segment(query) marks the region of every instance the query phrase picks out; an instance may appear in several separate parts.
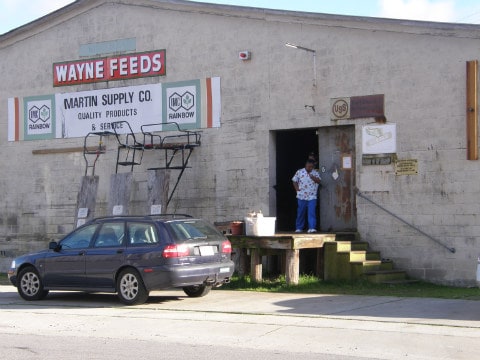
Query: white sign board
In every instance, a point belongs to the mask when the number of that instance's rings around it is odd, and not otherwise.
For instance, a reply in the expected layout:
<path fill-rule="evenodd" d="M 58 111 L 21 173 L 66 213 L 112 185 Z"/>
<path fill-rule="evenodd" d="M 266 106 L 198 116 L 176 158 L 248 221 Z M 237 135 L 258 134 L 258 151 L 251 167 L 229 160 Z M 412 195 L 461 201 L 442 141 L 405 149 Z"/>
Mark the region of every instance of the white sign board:
<path fill-rule="evenodd" d="M 363 154 L 379 154 L 396 153 L 396 124 L 372 124 L 368 125 L 364 125 L 362 128 L 362 150 Z"/>
<path fill-rule="evenodd" d="M 61 121 L 64 129 L 64 137 L 82 137 L 91 132 L 113 131 L 113 122 L 124 120 L 128 121 L 134 133 L 139 133 L 141 124 L 158 123 L 162 117 L 162 91 L 161 84 L 136 86 L 70 93 L 56 94 L 57 115 L 58 121 Z M 119 133 L 130 132 L 125 123 L 124 129 L 121 123 L 117 129 Z"/>
<path fill-rule="evenodd" d="M 141 125 L 154 124 L 162 124 L 155 130 L 160 131 L 176 130 L 175 125 L 163 126 L 169 122 L 175 122 L 183 129 L 196 129 L 220 127 L 221 109 L 220 78 L 197 79 L 168 83 L 161 83 L 86 91 L 67 93 L 60 93 L 29 97 L 8 99 L 8 141 L 15 141 L 83 137 L 92 132 L 115 131 L 121 134 L 129 133 L 131 128 L 134 133 L 141 133 Z"/>

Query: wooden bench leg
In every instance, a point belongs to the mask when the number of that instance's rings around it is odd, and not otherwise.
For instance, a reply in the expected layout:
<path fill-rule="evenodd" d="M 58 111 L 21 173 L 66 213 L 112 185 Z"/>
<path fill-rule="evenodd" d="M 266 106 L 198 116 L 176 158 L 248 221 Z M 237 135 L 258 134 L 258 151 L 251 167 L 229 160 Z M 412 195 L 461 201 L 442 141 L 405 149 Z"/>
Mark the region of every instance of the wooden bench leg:
<path fill-rule="evenodd" d="M 293 285 L 297 285 L 299 281 L 299 250 L 286 250 L 286 281 L 288 285 L 293 284 Z"/>
<path fill-rule="evenodd" d="M 250 249 L 251 267 L 251 274 L 253 281 L 257 282 L 261 282 L 262 280 L 262 267 L 261 258 L 260 254 L 259 249 Z"/>

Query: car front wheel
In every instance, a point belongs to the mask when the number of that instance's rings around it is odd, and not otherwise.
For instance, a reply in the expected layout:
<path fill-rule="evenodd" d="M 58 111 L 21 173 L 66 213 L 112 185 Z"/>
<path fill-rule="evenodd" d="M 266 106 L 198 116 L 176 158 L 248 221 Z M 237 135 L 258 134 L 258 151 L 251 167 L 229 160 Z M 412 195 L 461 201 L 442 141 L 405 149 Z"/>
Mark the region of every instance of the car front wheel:
<path fill-rule="evenodd" d="M 202 297 L 208 294 L 212 288 L 212 286 L 203 284 L 201 285 L 197 285 L 185 287 L 183 289 L 186 294 L 190 297 Z"/>
<path fill-rule="evenodd" d="M 46 297 L 48 293 L 48 290 L 44 290 L 43 283 L 34 267 L 29 266 L 20 271 L 18 277 L 18 281 L 17 288 L 20 296 L 24 299 L 29 301 L 36 300 L 40 300 Z"/>
<path fill-rule="evenodd" d="M 132 269 L 124 269 L 119 275 L 117 281 L 117 290 L 118 296 L 121 302 L 127 305 L 133 305 L 145 303 L 148 298 L 149 294 L 144 285 L 142 279 L 140 275 L 136 270 Z"/>

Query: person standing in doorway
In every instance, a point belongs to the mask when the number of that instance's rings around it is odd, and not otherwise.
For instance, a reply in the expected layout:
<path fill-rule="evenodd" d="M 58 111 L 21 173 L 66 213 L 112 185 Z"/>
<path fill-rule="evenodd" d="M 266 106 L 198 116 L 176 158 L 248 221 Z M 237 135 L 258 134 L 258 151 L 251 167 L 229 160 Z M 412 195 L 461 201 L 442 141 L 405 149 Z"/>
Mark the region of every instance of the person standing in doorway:
<path fill-rule="evenodd" d="M 296 228 L 295 232 L 303 232 L 305 225 L 305 217 L 307 214 L 308 229 L 308 233 L 312 233 L 316 232 L 316 210 L 318 186 L 319 186 L 321 179 L 318 171 L 314 170 L 315 160 L 309 158 L 306 162 L 305 167 L 297 171 L 292 179 L 293 185 L 297 194 L 297 200 L 298 204 L 296 222 Z"/>

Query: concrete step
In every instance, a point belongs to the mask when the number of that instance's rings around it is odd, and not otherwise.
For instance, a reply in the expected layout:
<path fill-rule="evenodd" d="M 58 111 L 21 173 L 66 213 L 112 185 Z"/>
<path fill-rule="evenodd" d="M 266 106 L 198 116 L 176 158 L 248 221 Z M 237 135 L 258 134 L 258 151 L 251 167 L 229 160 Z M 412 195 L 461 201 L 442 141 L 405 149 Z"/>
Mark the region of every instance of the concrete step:
<path fill-rule="evenodd" d="M 384 262 L 380 260 L 367 260 L 363 261 L 356 261 L 350 262 L 351 270 L 351 276 L 353 280 L 360 277 L 364 274 L 369 272 L 387 270 L 393 270 L 393 264 L 390 260 L 389 262 Z"/>
<path fill-rule="evenodd" d="M 383 284 L 398 285 L 408 284 L 417 283 L 419 282 L 419 280 L 411 279 L 406 279 L 402 280 L 398 280 L 384 281 Z"/>
<path fill-rule="evenodd" d="M 381 253 L 378 251 L 368 251 L 366 255 L 366 260 L 381 260 Z"/>
<path fill-rule="evenodd" d="M 373 271 L 364 273 L 364 277 L 369 281 L 375 283 L 382 283 L 396 281 L 402 281 L 406 280 L 406 272 L 402 270 L 382 270 L 378 271 Z"/>
<path fill-rule="evenodd" d="M 351 272 L 351 279 L 357 279 L 361 277 L 365 272 L 369 272 L 379 270 L 381 270 L 381 261 L 375 260 L 371 261 L 354 261 L 350 262 Z"/>
<path fill-rule="evenodd" d="M 381 265 L 380 270 L 393 270 L 393 261 L 389 260 L 386 261 L 382 259 L 381 261 Z"/>
<path fill-rule="evenodd" d="M 341 233 L 335 235 L 335 242 L 324 243 L 325 267 L 325 279 L 346 280 L 353 280 L 361 278 L 365 278 L 369 281 L 376 283 L 400 283 L 408 281 L 406 272 L 401 270 L 393 270 L 393 262 L 389 259 L 382 259 L 380 251 L 370 251 L 368 242 L 364 241 L 360 241 L 358 233 Z"/>

